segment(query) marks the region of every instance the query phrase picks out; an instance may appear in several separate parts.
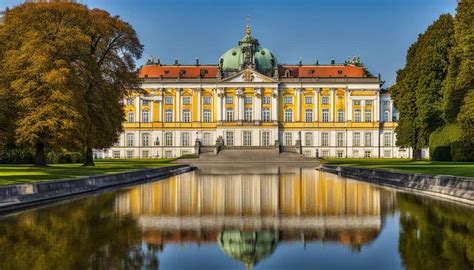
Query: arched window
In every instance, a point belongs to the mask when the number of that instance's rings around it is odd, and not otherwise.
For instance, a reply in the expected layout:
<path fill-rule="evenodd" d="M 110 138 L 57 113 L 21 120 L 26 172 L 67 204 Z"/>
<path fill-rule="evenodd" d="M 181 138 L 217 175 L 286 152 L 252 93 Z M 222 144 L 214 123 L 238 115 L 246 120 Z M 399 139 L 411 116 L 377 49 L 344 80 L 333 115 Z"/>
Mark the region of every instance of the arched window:
<path fill-rule="evenodd" d="M 322 122 L 329 122 L 329 109 L 323 109 L 322 112 Z"/>
<path fill-rule="evenodd" d="M 344 110 L 340 109 L 338 111 L 338 122 L 344 122 Z"/>
<path fill-rule="evenodd" d="M 142 122 L 146 123 L 150 122 L 149 115 L 149 111 L 147 110 L 143 110 L 142 115 Z"/>
<path fill-rule="evenodd" d="M 285 109 L 285 122 L 292 122 L 293 120 L 293 114 L 291 109 L 287 109 L 286 111 Z"/>
<path fill-rule="evenodd" d="M 172 110 L 166 110 L 165 113 L 165 122 L 173 122 L 173 114 Z"/>
<path fill-rule="evenodd" d="M 389 122 L 390 120 L 389 115 L 389 111 L 385 111 L 384 114 L 384 122 Z"/>
<path fill-rule="evenodd" d="M 263 115 L 262 119 L 265 123 L 266 122 L 270 121 L 271 117 L 270 119 L 270 109 L 268 108 L 264 108 L 263 111 L 262 115 Z"/>
<path fill-rule="evenodd" d="M 312 122 L 313 120 L 313 110 L 311 109 L 306 109 L 305 114 L 305 122 Z"/>
<path fill-rule="evenodd" d="M 133 123 L 134 121 L 134 113 L 132 112 L 128 112 L 128 121 L 129 123 Z"/>
<path fill-rule="evenodd" d="M 310 132 L 306 132 L 305 135 L 305 146 L 313 146 L 313 134 Z"/>
<path fill-rule="evenodd" d="M 231 108 L 227 108 L 226 111 L 226 120 L 227 122 L 231 122 L 234 121 L 234 116 L 233 109 Z"/>
<path fill-rule="evenodd" d="M 183 122 L 191 122 L 191 115 L 190 110 L 186 110 L 188 109 L 184 110 L 183 111 Z"/>
<path fill-rule="evenodd" d="M 203 111 L 203 122 L 211 122 L 211 111 L 207 109 Z"/>
<path fill-rule="evenodd" d="M 365 110 L 365 122 L 369 122 L 373 121 L 371 120 L 372 118 L 372 114 L 371 110 Z"/>

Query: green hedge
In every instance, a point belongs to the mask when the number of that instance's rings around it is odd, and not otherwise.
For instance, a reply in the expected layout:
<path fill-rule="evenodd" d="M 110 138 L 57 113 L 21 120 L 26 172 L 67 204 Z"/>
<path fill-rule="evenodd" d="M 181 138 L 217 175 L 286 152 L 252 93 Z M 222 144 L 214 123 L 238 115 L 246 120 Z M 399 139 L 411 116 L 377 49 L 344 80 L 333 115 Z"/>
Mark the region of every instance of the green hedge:
<path fill-rule="evenodd" d="M 459 126 L 454 124 L 450 124 L 432 133 L 429 140 L 430 156 L 432 160 L 441 161 L 457 161 L 460 157 L 459 155 L 460 147 L 462 147 L 462 143 L 460 141 L 462 132 Z"/>
<path fill-rule="evenodd" d="M 33 164 L 35 159 L 34 152 L 30 150 L 18 149 L 5 149 L 0 151 L 0 164 Z M 47 152 L 47 164 L 70 163 L 80 163 L 84 162 L 84 157 L 82 153 L 76 152 L 60 151 L 62 152 Z"/>

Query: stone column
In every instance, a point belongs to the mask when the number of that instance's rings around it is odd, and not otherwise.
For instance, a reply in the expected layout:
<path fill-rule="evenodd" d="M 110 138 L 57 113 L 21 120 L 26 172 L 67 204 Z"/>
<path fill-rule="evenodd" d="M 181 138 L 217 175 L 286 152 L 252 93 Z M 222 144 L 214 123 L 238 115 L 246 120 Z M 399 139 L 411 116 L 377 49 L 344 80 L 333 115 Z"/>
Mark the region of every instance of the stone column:
<path fill-rule="evenodd" d="M 272 92 L 272 103 L 271 116 L 271 120 L 274 121 L 278 121 L 278 100 L 279 96 L 278 92 L 278 88 L 274 88 Z"/>
<path fill-rule="evenodd" d="M 352 94 L 350 90 L 346 89 L 346 96 L 347 104 L 346 108 L 347 112 L 347 117 L 346 121 L 352 121 L 352 110 L 353 112 L 352 105 Z"/>
<path fill-rule="evenodd" d="M 244 106 L 243 98 L 244 96 L 244 92 L 242 88 L 238 88 L 236 92 L 237 101 L 236 101 L 237 121 L 241 121 L 245 118 L 243 116 Z"/>
<path fill-rule="evenodd" d="M 263 119 L 261 119 L 262 107 L 262 98 L 261 100 L 263 89 L 261 88 L 256 88 L 255 91 L 255 100 L 253 108 L 254 114 L 254 120 L 258 122 L 259 122 Z"/>
<path fill-rule="evenodd" d="M 319 122 L 319 94 L 321 89 L 319 88 L 315 88 L 314 99 L 314 121 Z"/>
<path fill-rule="evenodd" d="M 381 92 L 377 91 L 376 96 L 376 98 L 374 102 L 374 112 L 375 122 L 379 122 L 380 120 L 380 93 Z"/>
<path fill-rule="evenodd" d="M 197 121 L 200 122 L 201 120 L 201 116 L 202 114 L 201 109 L 202 103 L 201 99 L 202 93 L 202 88 L 197 88 L 196 90 L 198 95 L 197 112 Z"/>
<path fill-rule="evenodd" d="M 181 122 L 181 93 L 182 89 L 181 88 L 177 88 L 176 91 L 176 118 L 175 118 L 177 122 Z"/>
<path fill-rule="evenodd" d="M 223 105 L 224 101 L 223 101 L 225 94 L 225 89 L 223 88 L 218 88 L 216 92 L 217 92 L 217 113 L 217 121 L 223 121 L 224 117 L 223 116 Z"/>
<path fill-rule="evenodd" d="M 135 99 L 135 107 L 136 111 L 135 115 L 136 113 L 135 121 L 137 122 L 141 122 L 141 114 L 140 110 L 141 104 L 140 105 L 141 100 L 140 96 L 137 96 Z"/>
<path fill-rule="evenodd" d="M 330 91 L 330 114 L 329 121 L 332 122 L 334 121 L 334 115 L 335 103 L 334 99 L 335 95 L 334 96 L 335 92 L 335 88 L 331 88 Z"/>

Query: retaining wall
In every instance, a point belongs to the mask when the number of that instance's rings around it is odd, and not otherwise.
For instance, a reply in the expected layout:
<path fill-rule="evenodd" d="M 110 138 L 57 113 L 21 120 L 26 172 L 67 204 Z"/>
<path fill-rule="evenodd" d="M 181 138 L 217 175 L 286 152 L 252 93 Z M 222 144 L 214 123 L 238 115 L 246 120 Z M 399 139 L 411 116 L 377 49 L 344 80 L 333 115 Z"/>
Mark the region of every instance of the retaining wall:
<path fill-rule="evenodd" d="M 328 165 L 324 164 L 318 167 L 318 170 L 337 174 L 342 176 L 356 179 L 381 185 L 393 187 L 405 190 L 413 191 L 468 204 L 474 206 L 474 178 L 440 175 L 417 174 L 397 172 L 386 170 L 365 168 L 345 166 Z"/>
<path fill-rule="evenodd" d="M 86 193 L 95 192 L 99 190 L 125 185 L 133 184 L 152 179 L 161 179 L 193 170 L 191 167 L 184 165 L 169 166 L 115 174 L 109 174 L 54 181 L 41 182 L 4 186 L 0 187 L 0 213 L 10 212 L 37 205 L 64 199 L 68 197 L 75 196 Z"/>

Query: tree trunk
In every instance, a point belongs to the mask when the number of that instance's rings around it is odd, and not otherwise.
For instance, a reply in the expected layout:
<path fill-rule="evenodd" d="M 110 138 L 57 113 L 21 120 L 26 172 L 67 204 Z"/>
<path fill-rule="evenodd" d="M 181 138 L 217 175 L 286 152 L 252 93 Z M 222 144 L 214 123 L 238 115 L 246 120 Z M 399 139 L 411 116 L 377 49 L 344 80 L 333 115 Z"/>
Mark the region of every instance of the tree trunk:
<path fill-rule="evenodd" d="M 85 154 L 85 161 L 83 165 L 84 166 L 95 166 L 94 160 L 93 157 L 93 151 L 91 147 L 86 147 Z"/>
<path fill-rule="evenodd" d="M 46 160 L 45 147 L 44 143 L 40 142 L 39 141 L 36 145 L 35 154 L 35 161 L 34 166 L 46 166 Z"/>
<path fill-rule="evenodd" d="M 421 160 L 422 156 L 422 152 L 421 149 L 418 149 L 414 148 L 413 151 L 413 159 L 416 160 Z"/>

